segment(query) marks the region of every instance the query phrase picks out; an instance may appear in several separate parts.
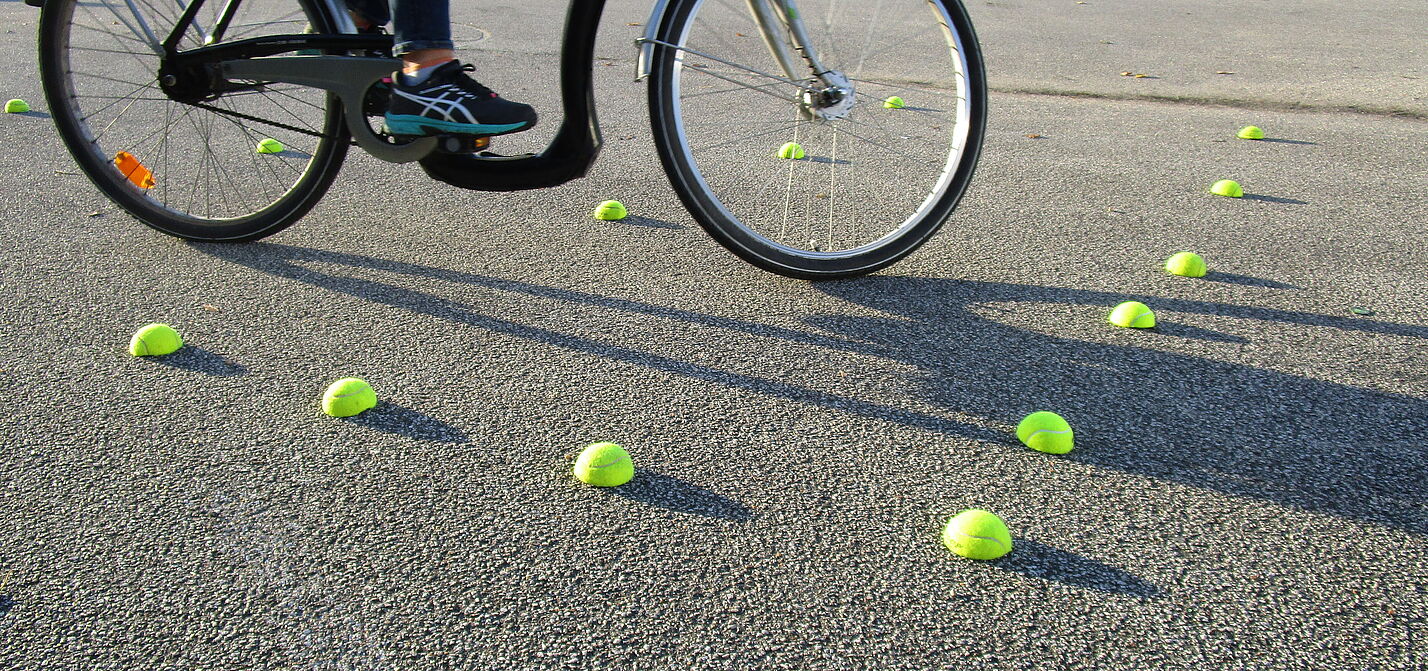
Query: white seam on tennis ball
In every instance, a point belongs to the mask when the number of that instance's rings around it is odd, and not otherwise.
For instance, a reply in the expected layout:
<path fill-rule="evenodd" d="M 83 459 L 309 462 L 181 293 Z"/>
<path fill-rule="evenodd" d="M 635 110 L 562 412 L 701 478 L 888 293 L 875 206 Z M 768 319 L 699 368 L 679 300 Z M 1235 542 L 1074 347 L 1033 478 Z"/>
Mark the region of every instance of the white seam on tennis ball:
<path fill-rule="evenodd" d="M 996 543 L 1000 547 L 1005 547 L 1003 543 L 998 539 L 994 537 L 978 536 L 959 531 L 963 536 L 974 539 L 991 541 Z"/>
<path fill-rule="evenodd" d="M 1059 435 L 1064 434 L 1071 433 L 1071 429 L 1057 431 L 1046 429 L 1041 429 L 1035 431 L 1027 436 L 1028 440 L 1033 437 L 1039 434 L 1044 433 L 1049 433 Z"/>
<path fill-rule="evenodd" d="M 340 394 L 334 395 L 334 398 L 344 398 L 355 395 L 360 394 L 367 390 L 367 388 L 363 388 L 365 389 L 350 392 L 345 394 Z"/>
<path fill-rule="evenodd" d="M 619 464 L 627 458 L 622 456 L 604 464 L 600 464 L 590 465 L 590 468 L 596 468 L 594 469 L 604 468 Z"/>
<path fill-rule="evenodd" d="M 143 347 L 143 355 L 148 355 L 150 351 L 150 348 L 144 338 L 141 336 L 138 340 L 139 344 Z"/>

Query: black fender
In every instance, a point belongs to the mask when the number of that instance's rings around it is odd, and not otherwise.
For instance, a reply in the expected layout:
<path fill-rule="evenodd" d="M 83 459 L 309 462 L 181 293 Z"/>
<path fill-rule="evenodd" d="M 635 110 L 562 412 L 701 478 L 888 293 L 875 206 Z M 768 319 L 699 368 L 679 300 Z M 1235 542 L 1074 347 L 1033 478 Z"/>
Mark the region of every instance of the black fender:
<path fill-rule="evenodd" d="M 482 191 L 509 191 L 552 187 L 583 177 L 598 156 L 602 141 L 595 106 L 593 86 L 593 58 L 596 34 L 606 0 L 573 0 L 567 14 L 561 60 L 561 84 L 564 118 L 561 128 L 549 146 L 539 154 L 508 157 L 464 154 L 433 154 L 420 160 L 421 166 L 431 178 L 460 188 Z"/>

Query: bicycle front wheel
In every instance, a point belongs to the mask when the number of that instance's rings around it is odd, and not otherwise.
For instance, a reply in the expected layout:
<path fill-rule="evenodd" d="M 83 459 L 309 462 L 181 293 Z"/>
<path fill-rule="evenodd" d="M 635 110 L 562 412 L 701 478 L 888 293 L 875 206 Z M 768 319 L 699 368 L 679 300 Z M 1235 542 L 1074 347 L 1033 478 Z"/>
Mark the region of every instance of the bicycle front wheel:
<path fill-rule="evenodd" d="M 245 241 L 267 236 L 297 221 L 320 199 L 338 172 L 349 145 L 340 104 L 324 91 L 271 82 L 227 82 L 213 91 L 209 82 L 184 82 L 188 90 L 178 94 L 160 71 L 169 38 L 189 4 L 198 4 L 194 20 L 173 47 L 178 52 L 220 42 L 276 34 L 298 34 L 309 28 L 335 33 L 336 27 L 320 4 L 287 0 L 192 0 L 185 2 L 138 0 L 46 0 L 42 14 L 39 41 L 42 82 L 55 125 L 79 167 L 108 198 L 147 225 L 171 235 L 207 241 Z"/>
<path fill-rule="evenodd" d="M 984 133 L 986 89 L 982 61 L 971 23 L 958 0 L 803 0 L 675 1 L 667 12 L 654 50 L 649 95 L 654 135 L 665 170 L 685 205 L 711 236 L 746 261 L 771 272 L 803 279 L 829 279 L 862 275 L 894 263 L 924 243 L 951 215 L 972 177 Z"/>

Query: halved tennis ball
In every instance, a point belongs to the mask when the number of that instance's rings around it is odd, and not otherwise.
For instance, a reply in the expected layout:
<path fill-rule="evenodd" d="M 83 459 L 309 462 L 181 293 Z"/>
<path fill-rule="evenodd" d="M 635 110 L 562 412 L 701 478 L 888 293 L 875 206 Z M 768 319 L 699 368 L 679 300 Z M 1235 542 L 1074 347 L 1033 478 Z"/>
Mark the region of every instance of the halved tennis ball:
<path fill-rule="evenodd" d="M 1047 411 L 1038 411 L 1028 415 L 1017 426 L 1016 433 L 1019 440 L 1032 449 L 1049 454 L 1066 454 L 1074 448 L 1074 433 L 1068 422 L 1058 414 Z"/>
<path fill-rule="evenodd" d="M 628 482 L 633 478 L 634 469 L 630 456 L 626 450 L 618 444 L 610 442 L 602 442 L 589 445 L 581 452 L 574 466 L 574 474 L 580 481 L 594 486 L 609 487 L 619 486 Z"/>
<path fill-rule="evenodd" d="M 377 398 L 374 390 L 366 381 L 356 378 L 344 378 L 335 382 L 326 389 L 322 401 L 322 409 L 326 414 L 336 417 L 346 417 L 353 416 L 376 406 Z"/>
<path fill-rule="evenodd" d="M 5 104 L 4 111 L 7 113 L 24 113 L 30 111 L 31 108 L 27 102 L 21 99 L 10 99 Z"/>
<path fill-rule="evenodd" d="M 272 138 L 265 138 L 257 144 L 256 152 L 264 154 L 275 154 L 283 152 L 285 148 L 281 142 Z"/>
<path fill-rule="evenodd" d="M 1155 315 L 1147 305 L 1136 301 L 1128 301 L 1120 304 L 1114 308 L 1108 317 L 1108 321 L 1117 326 L 1133 328 L 1147 328 L 1154 327 L 1156 323 Z"/>
<path fill-rule="evenodd" d="M 1257 140 L 1265 138 L 1265 133 L 1259 127 L 1251 125 L 1241 128 L 1237 133 L 1237 137 L 1242 139 Z"/>
<path fill-rule="evenodd" d="M 621 202 L 613 200 L 608 200 L 599 204 L 592 214 L 595 219 L 612 221 L 623 219 L 628 213 L 626 208 Z"/>
<path fill-rule="evenodd" d="M 1012 550 L 1012 539 L 1005 523 L 995 514 L 982 510 L 973 509 L 964 511 L 950 519 L 942 534 L 942 541 L 949 550 L 961 556 L 978 560 L 991 560 L 1003 556 Z"/>
<path fill-rule="evenodd" d="M 1243 196 L 1243 190 L 1240 184 L 1233 180 L 1220 180 L 1213 184 L 1208 191 L 1213 194 L 1227 197 L 1238 198 Z"/>
<path fill-rule="evenodd" d="M 1175 275 L 1187 277 L 1202 277 L 1206 275 L 1207 269 L 1204 259 L 1198 254 L 1191 252 L 1178 252 L 1167 259 L 1165 266 L 1166 271 Z"/>
<path fill-rule="evenodd" d="M 789 142 L 782 146 L 778 151 L 778 157 L 782 159 L 791 159 L 796 160 L 805 158 L 805 152 L 801 145 L 793 142 Z"/>
<path fill-rule="evenodd" d="M 884 100 L 884 107 L 888 109 L 901 109 L 905 107 L 905 102 L 900 96 L 892 96 Z"/>
<path fill-rule="evenodd" d="M 183 347 L 183 342 L 179 334 L 168 324 L 158 323 L 152 323 L 143 327 L 132 337 L 129 348 L 130 353 L 135 356 L 159 356 L 172 353 Z"/>

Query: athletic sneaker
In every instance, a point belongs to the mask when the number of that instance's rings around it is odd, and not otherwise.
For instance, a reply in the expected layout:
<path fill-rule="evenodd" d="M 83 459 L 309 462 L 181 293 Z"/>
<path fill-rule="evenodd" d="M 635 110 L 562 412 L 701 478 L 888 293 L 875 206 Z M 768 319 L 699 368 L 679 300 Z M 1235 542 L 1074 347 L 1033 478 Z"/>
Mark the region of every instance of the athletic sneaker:
<path fill-rule="evenodd" d="M 475 67 L 452 61 L 436 67 L 424 82 L 412 86 L 401 73 L 393 74 L 391 101 L 385 116 L 386 131 L 393 135 L 426 135 L 445 134 L 491 136 L 523 131 L 535 126 L 537 118 L 535 110 L 526 104 L 505 100 L 467 75 Z"/>

